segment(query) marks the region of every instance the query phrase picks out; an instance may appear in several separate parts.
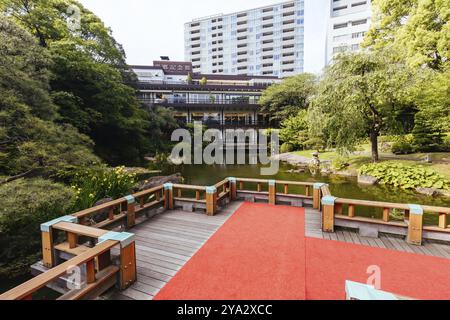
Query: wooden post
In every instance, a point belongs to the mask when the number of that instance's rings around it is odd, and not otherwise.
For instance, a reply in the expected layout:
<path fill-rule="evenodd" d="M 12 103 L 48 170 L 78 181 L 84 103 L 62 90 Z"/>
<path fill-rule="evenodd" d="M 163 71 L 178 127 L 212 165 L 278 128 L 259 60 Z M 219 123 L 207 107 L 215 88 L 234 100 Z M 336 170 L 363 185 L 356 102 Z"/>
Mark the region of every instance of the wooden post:
<path fill-rule="evenodd" d="M 410 218 L 410 210 L 405 210 L 404 215 L 405 222 L 406 220 L 407 222 Z"/>
<path fill-rule="evenodd" d="M 268 184 L 269 196 L 269 204 L 274 205 L 276 205 L 276 181 L 274 180 L 269 180 Z"/>
<path fill-rule="evenodd" d="M 233 201 L 237 199 L 237 183 L 236 178 L 228 178 L 230 186 L 230 200 Z"/>
<path fill-rule="evenodd" d="M 140 203 L 140 208 L 144 208 L 145 204 L 144 199 L 144 197 L 142 197 L 139 199 Z"/>
<path fill-rule="evenodd" d="M 136 260 L 135 243 L 134 241 L 124 247 L 121 247 L 120 258 L 120 289 L 123 290 L 127 288 L 136 281 L 137 277 L 136 264 Z"/>
<path fill-rule="evenodd" d="M 78 239 L 78 235 L 74 233 L 68 232 L 67 233 L 67 237 L 69 245 L 69 248 L 72 249 L 77 247 Z"/>
<path fill-rule="evenodd" d="M 287 194 L 285 195 L 289 194 L 289 186 L 290 185 L 286 184 L 284 186 L 284 194 Z"/>
<path fill-rule="evenodd" d="M 177 191 L 177 196 L 178 198 L 182 198 L 182 190 L 179 188 Z"/>
<path fill-rule="evenodd" d="M 261 183 L 257 183 L 257 192 L 261 192 L 262 190 L 262 188 Z"/>
<path fill-rule="evenodd" d="M 115 208 L 111 207 L 108 212 L 108 219 L 110 220 L 114 220 L 114 209 Z"/>
<path fill-rule="evenodd" d="M 421 206 L 417 205 L 410 205 L 410 210 L 407 210 L 410 212 L 408 233 L 407 242 L 414 245 L 422 245 L 423 229 L 423 210 Z"/>
<path fill-rule="evenodd" d="M 383 221 L 385 222 L 389 222 L 390 220 L 390 209 L 388 208 L 384 208 L 383 211 Z"/>
<path fill-rule="evenodd" d="M 353 218 L 354 216 L 355 218 L 355 206 L 353 205 L 349 205 L 348 209 L 348 213 L 349 217 Z"/>
<path fill-rule="evenodd" d="M 212 216 L 216 213 L 217 205 L 217 189 L 214 187 L 206 187 L 206 209 L 207 215 Z"/>
<path fill-rule="evenodd" d="M 161 196 L 161 191 L 159 190 L 155 192 L 155 197 L 156 201 L 158 201 L 159 203 Z"/>
<path fill-rule="evenodd" d="M 135 224 L 135 199 L 132 195 L 125 197 L 127 201 L 127 227 L 130 228 L 134 226 Z"/>
<path fill-rule="evenodd" d="M 320 210 L 321 204 L 321 188 L 326 184 L 320 183 L 316 183 L 315 185 L 314 183 L 313 198 L 313 208 L 315 209 Z"/>
<path fill-rule="evenodd" d="M 95 282 L 96 281 L 95 276 L 95 261 L 96 260 L 92 259 L 86 262 L 86 278 L 87 284 L 90 284 Z"/>
<path fill-rule="evenodd" d="M 164 185 L 164 197 L 165 209 L 168 210 L 173 210 L 174 206 L 173 191 L 173 184 L 169 183 L 165 184 Z"/>
<path fill-rule="evenodd" d="M 336 198 L 331 196 L 326 196 L 322 198 L 322 228 L 323 232 L 334 232 L 335 206 L 335 204 Z"/>
<path fill-rule="evenodd" d="M 439 216 L 439 228 L 446 229 L 448 225 L 447 214 L 445 213 L 440 213 Z"/>
<path fill-rule="evenodd" d="M 55 265 L 54 251 L 53 236 L 53 231 L 51 227 L 48 232 L 42 231 L 42 245 L 43 263 L 45 267 L 49 268 L 53 268 Z"/>
<path fill-rule="evenodd" d="M 336 204 L 335 207 L 335 213 L 339 215 L 342 215 L 343 213 L 343 204 Z"/>
<path fill-rule="evenodd" d="M 241 181 L 239 184 L 239 190 L 244 190 L 244 183 Z"/>
<path fill-rule="evenodd" d="M 305 194 L 308 198 L 310 195 L 310 193 L 309 186 L 305 186 Z"/>
<path fill-rule="evenodd" d="M 196 200 L 200 200 L 200 191 L 196 191 Z"/>

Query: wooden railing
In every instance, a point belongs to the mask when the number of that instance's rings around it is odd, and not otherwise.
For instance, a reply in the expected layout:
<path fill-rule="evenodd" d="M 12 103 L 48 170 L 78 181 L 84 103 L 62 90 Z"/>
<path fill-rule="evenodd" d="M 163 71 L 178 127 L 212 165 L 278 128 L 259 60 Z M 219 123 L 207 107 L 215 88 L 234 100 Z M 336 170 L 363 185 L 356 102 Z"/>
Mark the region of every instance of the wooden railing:
<path fill-rule="evenodd" d="M 32 294 L 64 274 L 69 266 L 86 265 L 86 284 L 82 289 L 72 290 L 60 298 L 65 299 L 78 299 L 98 295 L 110 286 L 115 274 L 119 274 L 117 286 L 123 290 L 136 280 L 136 261 L 133 235 L 128 233 L 113 233 L 103 229 L 110 228 L 120 221 L 127 228 L 132 228 L 136 223 L 136 215 L 155 209 L 171 210 L 184 203 L 192 203 L 200 205 L 208 215 L 213 215 L 219 210 L 219 204 L 223 205 L 236 199 L 250 197 L 266 200 L 273 205 L 286 202 L 302 206 L 308 201 L 315 209 L 322 211 L 322 227 L 324 232 L 334 232 L 335 219 L 346 219 L 359 222 L 408 228 L 408 242 L 420 245 L 423 237 L 423 231 L 444 232 L 450 234 L 447 217 L 450 213 L 450 208 L 347 199 L 333 197 L 327 184 L 319 183 L 240 178 L 227 178 L 210 187 L 167 183 L 163 185 L 93 207 L 49 222 L 41 225 L 42 237 L 43 264 L 50 270 L 1 295 L 0 299 L 30 299 Z M 357 217 L 357 209 L 360 206 L 383 209 L 383 219 L 376 219 Z M 423 226 L 423 212 L 439 214 L 439 226 Z M 393 209 L 405 211 L 405 222 L 390 221 L 390 212 Z M 111 263 L 111 249 L 120 244 L 120 262 L 118 267 Z M 63 252 L 75 257 L 57 266 L 55 252 Z M 65 239 L 56 244 L 57 233 L 65 233 Z M 92 248 L 85 245 L 87 239 L 98 244 Z M 347 209 L 344 215 L 344 207 Z M 82 238 L 84 244 L 80 244 Z"/>
<path fill-rule="evenodd" d="M 421 245 L 423 240 L 423 232 L 425 231 L 450 234 L 450 227 L 448 221 L 448 217 L 450 214 L 450 208 L 411 204 L 404 204 L 385 202 L 361 200 L 338 198 L 333 197 L 329 191 L 328 186 L 322 187 L 323 199 L 322 197 L 323 213 L 323 231 L 328 232 L 334 232 L 335 219 L 389 226 L 403 228 L 407 228 L 407 241 L 412 244 Z M 382 219 L 362 217 L 357 217 L 357 207 L 365 207 L 382 210 Z M 438 226 L 424 226 L 424 213 L 433 214 L 438 215 Z M 392 221 L 391 216 L 392 209 L 402 212 L 404 217 L 403 221 Z"/>
<path fill-rule="evenodd" d="M 66 262 L 38 276 L 37 276 L 26 282 L 1 295 L 0 296 L 0 300 L 31 300 L 34 293 L 53 281 L 64 275 L 75 266 L 86 265 L 86 280 L 87 286 L 81 289 L 75 290 L 66 295 L 61 297 L 61 299 L 79 299 L 89 294 L 94 288 L 112 278 L 118 273 L 119 268 L 115 266 L 104 267 L 99 273 L 95 274 L 95 270 L 94 259 L 100 256 L 109 253 L 111 249 L 117 245 L 119 241 L 113 241 L 109 240 L 104 242 Z"/>

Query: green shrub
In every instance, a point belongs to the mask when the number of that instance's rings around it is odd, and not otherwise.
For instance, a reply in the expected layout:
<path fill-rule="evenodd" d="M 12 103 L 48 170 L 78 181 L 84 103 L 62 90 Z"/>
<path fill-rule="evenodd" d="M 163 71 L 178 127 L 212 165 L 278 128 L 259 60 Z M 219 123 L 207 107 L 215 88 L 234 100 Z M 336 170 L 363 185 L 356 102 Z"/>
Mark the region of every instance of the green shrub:
<path fill-rule="evenodd" d="M 339 156 L 334 159 L 333 158 L 332 164 L 332 168 L 339 171 L 346 169 L 348 166 L 349 168 L 348 158 L 342 157 Z"/>
<path fill-rule="evenodd" d="M 406 141 L 398 141 L 393 144 L 391 149 L 392 153 L 397 154 L 395 155 L 404 154 L 410 154 L 414 152 L 414 149 L 412 145 Z"/>
<path fill-rule="evenodd" d="M 288 153 L 294 151 L 295 148 L 293 144 L 291 143 L 283 143 L 280 148 L 280 152 L 283 153 Z"/>
<path fill-rule="evenodd" d="M 77 211 L 92 207 L 95 203 L 101 199 L 108 198 L 116 199 L 124 196 L 132 192 L 133 187 L 136 185 L 136 173 L 127 173 L 124 167 L 111 168 L 107 167 L 97 167 L 95 168 L 85 169 L 74 174 L 74 176 L 71 182 L 72 187 L 76 193 L 76 201 L 74 210 Z"/>
<path fill-rule="evenodd" d="M 397 163 L 387 162 L 380 163 L 365 165 L 360 168 L 360 174 L 372 176 L 378 178 L 380 183 L 391 185 L 405 189 L 414 189 L 419 187 L 428 188 L 434 188 L 446 190 L 450 190 L 450 179 L 447 178 L 433 171 L 422 166 L 409 166 Z"/>
<path fill-rule="evenodd" d="M 0 186 L 0 196 L 2 200 L 2 208 L 0 211 L 0 278 L 14 277 L 28 272 L 30 264 L 36 262 L 41 255 L 41 247 L 40 224 L 51 220 L 57 217 L 71 213 L 70 211 L 75 199 L 75 195 L 74 191 L 64 185 L 41 179 L 21 179 Z"/>

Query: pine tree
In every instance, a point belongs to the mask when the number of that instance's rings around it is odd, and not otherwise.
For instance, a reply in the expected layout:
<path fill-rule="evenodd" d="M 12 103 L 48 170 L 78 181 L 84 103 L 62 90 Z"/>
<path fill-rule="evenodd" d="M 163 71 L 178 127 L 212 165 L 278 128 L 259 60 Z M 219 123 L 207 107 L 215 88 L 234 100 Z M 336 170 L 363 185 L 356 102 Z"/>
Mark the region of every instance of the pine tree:
<path fill-rule="evenodd" d="M 423 112 L 418 112 L 415 117 L 415 124 L 414 128 L 412 132 L 413 136 L 413 144 L 416 150 L 420 152 L 433 152 L 440 151 L 443 144 L 443 137 L 442 132 L 432 124 Z"/>

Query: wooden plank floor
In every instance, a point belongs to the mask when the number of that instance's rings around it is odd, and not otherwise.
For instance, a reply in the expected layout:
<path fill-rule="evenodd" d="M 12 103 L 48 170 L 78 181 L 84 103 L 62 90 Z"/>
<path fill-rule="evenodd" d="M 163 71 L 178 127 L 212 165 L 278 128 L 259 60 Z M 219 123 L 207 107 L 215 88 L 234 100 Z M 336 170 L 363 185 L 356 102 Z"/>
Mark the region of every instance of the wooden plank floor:
<path fill-rule="evenodd" d="M 423 246 L 416 246 L 408 244 L 401 236 L 382 235 L 378 238 L 373 238 L 361 237 L 357 231 L 337 229 L 335 233 L 324 233 L 321 229 L 321 213 L 308 207 L 306 213 L 305 233 L 307 237 L 317 238 L 351 243 L 379 248 L 383 248 L 400 251 L 446 258 L 450 259 L 450 245 L 443 244 L 435 242 L 424 241 Z"/>
<path fill-rule="evenodd" d="M 151 300 L 159 291 L 225 222 L 239 207 L 243 202 L 233 202 L 215 216 L 210 217 L 203 214 L 186 212 L 176 210 L 162 213 L 141 224 L 137 225 L 132 231 L 136 236 L 137 269 L 138 273 L 137 282 L 125 291 L 120 292 L 114 291 L 104 295 L 102 299 L 127 300 Z M 306 208 L 305 216 L 305 235 L 310 237 L 345 242 L 368 246 L 402 251 L 446 258 L 450 258 L 450 245 L 426 242 L 420 247 L 407 244 L 405 240 L 398 237 L 383 235 L 379 239 L 361 237 L 356 231 L 338 230 L 334 233 L 323 233 L 321 229 L 321 213 L 311 208 Z"/>
<path fill-rule="evenodd" d="M 151 300 L 159 291 L 197 251 L 225 222 L 238 208 L 243 202 L 233 202 L 215 216 L 211 217 L 198 213 L 185 212 L 178 210 L 165 212 L 152 218 L 148 221 L 136 226 L 132 230 L 136 237 L 137 274 L 137 282 L 125 291 L 119 292 L 111 292 L 103 297 L 107 299 L 122 300 Z"/>

